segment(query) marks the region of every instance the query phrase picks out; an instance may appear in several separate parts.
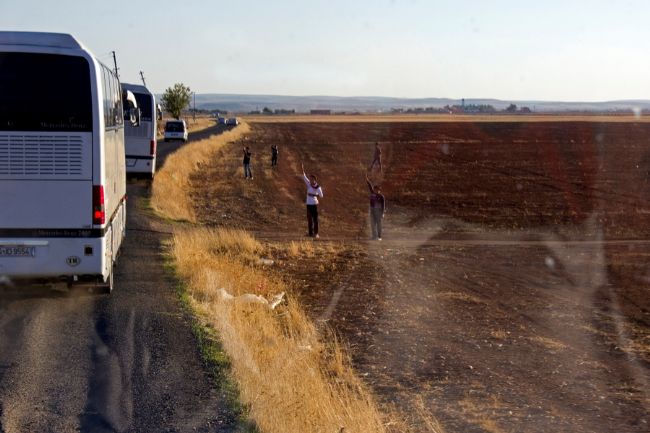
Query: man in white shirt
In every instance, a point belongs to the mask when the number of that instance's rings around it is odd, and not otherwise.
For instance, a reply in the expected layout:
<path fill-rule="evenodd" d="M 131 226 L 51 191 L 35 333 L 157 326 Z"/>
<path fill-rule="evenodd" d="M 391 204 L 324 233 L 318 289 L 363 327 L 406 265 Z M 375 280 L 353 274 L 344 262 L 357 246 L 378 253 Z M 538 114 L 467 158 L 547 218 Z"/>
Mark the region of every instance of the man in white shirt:
<path fill-rule="evenodd" d="M 323 197 L 322 189 L 318 183 L 315 175 L 311 174 L 307 176 L 304 169 L 304 165 L 301 164 L 303 179 L 307 187 L 306 205 L 307 211 L 308 233 L 309 237 L 319 238 L 318 229 L 318 203 L 319 205 L 318 197 Z"/>

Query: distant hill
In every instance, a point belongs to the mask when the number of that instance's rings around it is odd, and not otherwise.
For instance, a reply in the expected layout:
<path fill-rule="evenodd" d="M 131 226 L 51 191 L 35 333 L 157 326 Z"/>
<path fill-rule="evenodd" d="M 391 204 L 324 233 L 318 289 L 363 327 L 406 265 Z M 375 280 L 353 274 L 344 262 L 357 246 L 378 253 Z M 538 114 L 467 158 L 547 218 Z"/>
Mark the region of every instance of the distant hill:
<path fill-rule="evenodd" d="M 334 112 L 340 111 L 353 112 L 388 112 L 394 109 L 411 109 L 431 107 L 440 108 L 446 106 L 461 105 L 462 101 L 458 99 L 440 98 L 418 98 L 364 97 L 308 96 L 260 95 L 218 94 L 196 94 L 196 109 L 219 109 L 242 113 L 258 110 L 267 107 L 272 110 L 280 109 L 295 110 L 299 112 L 308 112 L 313 109 L 328 109 Z M 492 105 L 498 110 L 502 110 L 511 104 L 515 104 L 519 107 L 527 107 L 536 112 L 552 112 L 585 111 L 604 112 L 642 110 L 650 110 L 650 100 L 628 100 L 597 102 L 581 102 L 541 101 L 529 100 L 525 101 L 465 98 L 465 105 Z"/>

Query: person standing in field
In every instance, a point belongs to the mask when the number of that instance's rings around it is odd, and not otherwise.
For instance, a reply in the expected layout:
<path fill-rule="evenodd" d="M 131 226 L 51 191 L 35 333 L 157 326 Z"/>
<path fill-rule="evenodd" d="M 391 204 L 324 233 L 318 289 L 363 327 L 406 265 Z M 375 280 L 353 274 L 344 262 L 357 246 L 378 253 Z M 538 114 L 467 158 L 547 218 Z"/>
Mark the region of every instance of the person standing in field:
<path fill-rule="evenodd" d="M 369 167 L 368 171 L 372 171 L 373 168 L 377 163 L 381 172 L 382 170 L 382 164 L 381 157 L 382 151 L 380 146 L 378 142 L 376 142 L 375 145 L 373 160 L 370 166 Z"/>
<path fill-rule="evenodd" d="M 272 153 L 271 158 L 271 166 L 277 166 L 278 157 L 279 149 L 278 151 L 278 147 L 276 144 L 272 144 L 274 145 L 271 145 L 271 149 Z"/>
<path fill-rule="evenodd" d="M 381 192 L 379 185 L 373 185 L 366 173 L 366 180 L 370 193 L 370 220 L 372 236 L 372 240 L 382 240 L 382 222 L 385 214 L 386 206 L 386 201 L 384 196 Z"/>
<path fill-rule="evenodd" d="M 303 164 L 301 164 L 303 179 L 307 187 L 306 207 L 307 211 L 308 235 L 317 239 L 319 238 L 318 213 L 318 206 L 319 202 L 318 197 L 323 197 L 323 192 L 321 186 L 317 183 L 317 178 L 314 174 L 306 175 Z"/>
<path fill-rule="evenodd" d="M 243 162 L 244 172 L 245 178 L 248 178 L 253 179 L 252 170 L 251 172 L 250 162 L 252 153 L 249 148 L 248 146 L 247 146 L 243 148 Z"/>

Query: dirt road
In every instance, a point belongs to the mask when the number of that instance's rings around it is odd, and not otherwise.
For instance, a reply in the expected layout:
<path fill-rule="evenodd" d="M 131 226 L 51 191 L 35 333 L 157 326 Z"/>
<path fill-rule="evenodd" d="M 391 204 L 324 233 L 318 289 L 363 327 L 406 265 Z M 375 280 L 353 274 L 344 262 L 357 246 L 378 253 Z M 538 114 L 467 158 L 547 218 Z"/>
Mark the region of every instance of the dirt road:
<path fill-rule="evenodd" d="M 143 200 L 150 192 L 146 181 L 131 181 L 127 188 L 129 197 L 127 235 L 115 274 L 115 291 L 110 295 L 91 295 L 83 293 L 63 293 L 17 287 L 0 292 L 0 433 L 41 432 L 229 432 L 235 429 L 236 423 L 218 391 L 214 389 L 203 365 L 191 329 L 189 319 L 180 307 L 175 291 L 175 281 L 163 271 L 163 242 L 169 229 L 143 210 Z M 179 144 L 159 143 L 159 165 Z M 190 139 L 204 138 L 220 130 L 214 127 L 191 135 Z"/>
<path fill-rule="evenodd" d="M 224 148 L 194 181 L 198 215 L 208 224 L 242 227 L 273 243 L 285 245 L 270 250 L 279 274 L 290 282 L 315 321 L 332 326 L 349 346 L 355 367 L 383 402 L 395 405 L 418 426 L 417 407 L 437 417 L 447 433 L 556 432 L 648 432 L 650 399 L 650 195 L 648 170 L 650 126 L 646 123 L 553 122 L 541 123 L 392 123 L 387 122 L 254 124 L 246 143 L 252 147 L 254 180 L 245 181 L 241 172 L 238 144 Z M 321 206 L 321 242 L 316 242 L 313 253 L 285 254 L 288 242 L 305 240 L 304 185 L 299 175 L 301 162 L 318 176 L 325 193 Z M 371 178 L 382 183 L 388 202 L 383 242 L 368 242 L 368 193 L 364 180 L 375 142 L 383 145 L 384 172 L 372 171 Z M 270 144 L 280 145 L 279 167 L 270 168 Z"/>

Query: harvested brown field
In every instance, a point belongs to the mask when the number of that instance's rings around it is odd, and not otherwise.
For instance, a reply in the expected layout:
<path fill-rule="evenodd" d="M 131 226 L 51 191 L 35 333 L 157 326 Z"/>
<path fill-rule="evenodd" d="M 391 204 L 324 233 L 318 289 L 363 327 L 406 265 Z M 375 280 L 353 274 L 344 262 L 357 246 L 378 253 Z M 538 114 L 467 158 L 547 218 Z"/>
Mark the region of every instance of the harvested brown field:
<path fill-rule="evenodd" d="M 196 216 L 203 224 L 247 229 L 269 244 L 277 273 L 301 300 L 316 323 L 332 327 L 348 345 L 354 367 L 385 404 L 394 405 L 423 429 L 422 411 L 438 418 L 446 432 L 552 431 L 583 432 L 646 432 L 650 421 L 650 188 L 650 123 L 615 121 L 507 122 L 293 122 L 253 123 L 251 133 L 236 143 L 222 147 L 191 180 Z M 363 180 L 376 141 L 382 145 L 384 170 L 371 172 L 371 179 L 381 184 L 388 202 L 383 242 L 368 242 L 367 190 Z M 304 246 L 304 185 L 298 174 L 301 162 L 318 177 L 326 195 L 320 207 L 322 240 L 311 249 Z M 241 146 L 244 142 L 252 148 L 254 180 L 244 180 L 241 167 Z M 270 144 L 280 146 L 279 166 L 270 168 Z"/>

